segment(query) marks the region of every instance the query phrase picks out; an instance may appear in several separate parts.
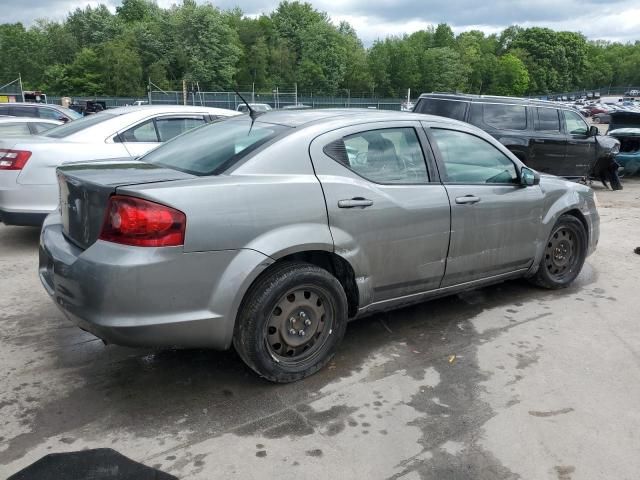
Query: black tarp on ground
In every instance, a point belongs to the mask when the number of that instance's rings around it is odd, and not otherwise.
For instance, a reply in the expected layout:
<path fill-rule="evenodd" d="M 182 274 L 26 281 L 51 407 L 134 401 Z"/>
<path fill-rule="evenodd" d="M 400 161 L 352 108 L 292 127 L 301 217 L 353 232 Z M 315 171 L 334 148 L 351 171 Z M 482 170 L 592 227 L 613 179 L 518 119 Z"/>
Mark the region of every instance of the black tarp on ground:
<path fill-rule="evenodd" d="M 112 449 L 103 448 L 64 453 L 57 453 L 49 454 L 22 470 L 11 476 L 8 480 L 178 480 L 178 478 L 134 461 Z"/>

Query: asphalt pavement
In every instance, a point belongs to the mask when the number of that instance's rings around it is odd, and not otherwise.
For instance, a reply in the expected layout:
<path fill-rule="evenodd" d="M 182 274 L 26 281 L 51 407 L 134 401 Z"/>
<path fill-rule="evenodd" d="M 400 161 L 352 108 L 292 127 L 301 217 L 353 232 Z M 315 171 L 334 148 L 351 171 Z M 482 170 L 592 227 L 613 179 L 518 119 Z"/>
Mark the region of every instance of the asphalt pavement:
<path fill-rule="evenodd" d="M 523 281 L 513 281 L 351 323 L 335 361 L 317 375 L 291 385 L 272 385 L 251 374 L 234 352 L 133 349 L 107 345 L 70 324 L 47 297 L 37 278 L 38 230 L 0 226 L 0 479 L 15 473 L 48 454 L 108 447 L 129 458 L 182 479 L 344 478 L 355 479 L 628 479 L 637 479 L 640 469 L 640 257 L 633 249 L 640 246 L 640 180 L 625 180 L 623 192 L 606 191 L 596 184 L 602 227 L 600 245 L 573 286 L 563 291 L 543 291 Z"/>

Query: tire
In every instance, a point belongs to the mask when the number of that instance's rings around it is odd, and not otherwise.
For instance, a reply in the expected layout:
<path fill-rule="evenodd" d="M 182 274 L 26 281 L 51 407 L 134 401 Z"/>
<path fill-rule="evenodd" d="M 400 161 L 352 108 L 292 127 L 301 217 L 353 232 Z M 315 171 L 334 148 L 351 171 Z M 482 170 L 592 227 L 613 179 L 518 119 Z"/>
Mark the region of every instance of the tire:
<path fill-rule="evenodd" d="M 579 274 L 583 266 L 586 256 L 588 239 L 586 229 L 580 220 L 573 216 L 565 214 L 561 216 L 553 227 L 537 271 L 530 281 L 540 287 L 548 289 L 558 289 L 568 287 Z"/>
<path fill-rule="evenodd" d="M 601 123 L 601 119 L 598 117 L 594 117 L 593 119 L 593 123 L 597 124 Z"/>
<path fill-rule="evenodd" d="M 259 375 L 272 382 L 285 383 L 293 382 L 312 375 L 325 366 L 334 355 L 346 331 L 348 310 L 346 294 L 340 282 L 328 271 L 314 265 L 302 262 L 287 262 L 275 266 L 262 275 L 248 291 L 243 301 L 237 318 L 233 341 L 235 349 L 247 365 Z"/>

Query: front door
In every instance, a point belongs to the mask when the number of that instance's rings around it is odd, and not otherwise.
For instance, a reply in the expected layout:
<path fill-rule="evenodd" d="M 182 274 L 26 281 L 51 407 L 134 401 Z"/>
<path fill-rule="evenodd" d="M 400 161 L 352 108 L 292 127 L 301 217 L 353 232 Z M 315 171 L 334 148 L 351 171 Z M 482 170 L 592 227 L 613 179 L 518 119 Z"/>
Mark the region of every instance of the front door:
<path fill-rule="evenodd" d="M 427 143 L 425 134 L 419 123 L 414 121 L 372 123 L 340 129 L 321 135 L 312 142 L 310 151 L 315 171 L 324 191 L 330 228 L 334 240 L 336 252 L 348 259 L 355 267 L 362 306 L 375 302 L 405 296 L 438 288 L 443 277 L 450 230 L 450 205 L 445 188 L 439 181 L 432 156 L 423 148 Z"/>
<path fill-rule="evenodd" d="M 451 200 L 451 238 L 443 287 L 459 284 L 528 268 L 534 259 L 539 228 L 543 210 L 543 194 L 539 186 L 524 187 L 520 185 L 518 172 L 515 164 L 508 155 L 505 147 L 491 143 L 470 130 L 431 127 L 428 131 L 437 154 L 441 177 Z"/>
<path fill-rule="evenodd" d="M 530 155 L 526 163 L 530 167 L 540 172 L 553 174 L 557 174 L 564 169 L 563 165 L 566 157 L 567 139 L 561 127 L 559 110 L 555 108 L 545 107 L 538 107 L 533 109 L 534 121 L 534 130 L 531 139 Z"/>
<path fill-rule="evenodd" d="M 589 127 L 580 114 L 567 110 L 563 110 L 565 132 L 567 137 L 566 164 L 566 171 L 555 173 L 557 175 L 569 177 L 577 177 L 586 176 L 591 170 L 596 160 L 596 138 L 589 135 Z"/>

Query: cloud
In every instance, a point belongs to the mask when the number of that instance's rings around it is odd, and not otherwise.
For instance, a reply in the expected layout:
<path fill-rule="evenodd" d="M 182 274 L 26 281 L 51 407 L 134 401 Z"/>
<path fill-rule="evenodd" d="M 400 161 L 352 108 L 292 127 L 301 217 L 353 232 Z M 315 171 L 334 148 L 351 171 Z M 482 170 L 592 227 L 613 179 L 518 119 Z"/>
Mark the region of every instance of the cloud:
<path fill-rule="evenodd" d="M 310 0 L 314 7 L 327 12 L 335 23 L 345 20 L 352 24 L 365 44 L 369 45 L 378 38 L 409 33 L 443 22 L 449 24 L 456 33 L 473 29 L 483 30 L 487 33 L 496 33 L 510 25 L 517 24 L 524 26 L 543 26 L 559 30 L 580 31 L 589 38 L 624 42 L 640 40 L 640 7 L 637 0 L 494 0 L 487 2 L 472 0 L 370 0 Z M 20 3 L 20 8 L 3 8 L 3 22 L 22 22 L 29 25 L 36 19 L 45 17 L 55 20 L 62 20 L 74 8 L 105 3 L 113 12 L 119 0 L 88 1 L 76 0 L 26 0 Z M 239 7 L 247 14 L 253 16 L 270 12 L 277 7 L 277 0 L 212 0 L 213 4 L 223 9 Z M 156 0 L 161 7 L 170 7 L 176 0 Z M 4 3 L 11 0 L 0 0 L 0 7 Z M 202 4 L 206 0 L 197 0 Z"/>

